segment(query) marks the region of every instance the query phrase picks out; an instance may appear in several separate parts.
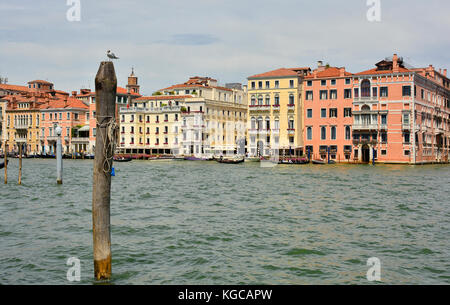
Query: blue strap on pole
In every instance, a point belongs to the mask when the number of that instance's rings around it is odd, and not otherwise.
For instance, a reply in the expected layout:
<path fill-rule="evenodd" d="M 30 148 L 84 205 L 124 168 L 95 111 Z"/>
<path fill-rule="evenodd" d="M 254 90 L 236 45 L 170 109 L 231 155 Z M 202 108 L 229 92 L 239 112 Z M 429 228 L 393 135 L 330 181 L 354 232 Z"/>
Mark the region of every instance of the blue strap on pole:
<path fill-rule="evenodd" d="M 115 176 L 115 169 L 116 168 L 112 167 L 111 172 L 111 176 L 115 177 L 113 176 Z"/>

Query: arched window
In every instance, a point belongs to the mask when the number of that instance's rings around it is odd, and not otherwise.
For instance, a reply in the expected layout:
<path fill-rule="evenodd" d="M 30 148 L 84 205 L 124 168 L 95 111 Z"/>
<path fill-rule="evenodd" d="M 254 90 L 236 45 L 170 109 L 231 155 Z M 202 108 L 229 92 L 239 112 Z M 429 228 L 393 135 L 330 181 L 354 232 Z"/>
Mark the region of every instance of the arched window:
<path fill-rule="evenodd" d="M 361 97 L 370 97 L 370 87 L 371 89 L 370 81 L 368 80 L 363 80 L 361 84 Z"/>
<path fill-rule="evenodd" d="M 350 126 L 346 126 L 345 131 L 345 138 L 346 140 L 350 140 L 351 138 L 351 130 Z"/>
<path fill-rule="evenodd" d="M 275 95 L 275 105 L 277 105 L 278 107 L 279 103 L 279 95 L 277 95 L 279 94 Z"/>
<path fill-rule="evenodd" d="M 322 140 L 326 140 L 326 127 L 322 126 L 324 127 L 321 127 L 321 138 Z"/>
<path fill-rule="evenodd" d="M 266 117 L 265 121 L 266 119 L 266 129 L 269 130 L 270 130 L 270 118 L 268 117 Z"/>
<path fill-rule="evenodd" d="M 257 122 L 258 126 L 259 127 L 256 129 L 261 130 L 263 129 L 263 121 L 262 117 L 259 117 Z"/>
<path fill-rule="evenodd" d="M 258 96 L 258 105 L 263 105 L 263 97 L 262 96 Z"/>
<path fill-rule="evenodd" d="M 256 104 L 256 100 L 255 96 L 252 96 L 251 99 L 251 105 L 255 105 Z"/>
<path fill-rule="evenodd" d="M 336 140 L 336 128 L 337 127 L 333 126 L 331 128 L 331 138 L 332 140 Z"/>
<path fill-rule="evenodd" d="M 278 118 L 275 118 L 274 124 L 274 128 L 275 130 L 279 130 L 280 129 L 279 120 Z"/>
<path fill-rule="evenodd" d="M 253 116 L 251 119 L 251 129 L 254 129 L 252 130 L 256 129 L 256 120 Z"/>
<path fill-rule="evenodd" d="M 365 105 L 363 106 L 362 106 L 361 110 L 364 111 L 370 111 L 371 110 L 370 107 L 371 106 Z"/>
<path fill-rule="evenodd" d="M 307 130 L 307 138 L 308 140 L 312 140 L 312 127 L 308 127 Z"/>
<path fill-rule="evenodd" d="M 268 95 L 266 95 L 265 101 L 265 105 L 270 105 L 270 96 Z"/>
<path fill-rule="evenodd" d="M 289 99 L 289 105 L 294 105 L 294 103 L 295 99 L 293 94 L 290 94 Z"/>

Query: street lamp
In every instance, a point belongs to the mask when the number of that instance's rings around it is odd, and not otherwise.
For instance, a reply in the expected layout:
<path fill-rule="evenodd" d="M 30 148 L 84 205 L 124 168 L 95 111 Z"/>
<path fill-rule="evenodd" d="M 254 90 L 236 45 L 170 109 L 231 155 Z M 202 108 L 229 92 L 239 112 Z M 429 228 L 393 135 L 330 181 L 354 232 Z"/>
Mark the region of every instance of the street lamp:
<path fill-rule="evenodd" d="M 61 139 L 62 129 L 59 125 L 55 124 L 55 132 L 57 136 L 57 146 L 56 150 L 57 168 L 57 184 L 62 184 L 62 174 L 63 170 L 62 155 L 62 148 Z"/>

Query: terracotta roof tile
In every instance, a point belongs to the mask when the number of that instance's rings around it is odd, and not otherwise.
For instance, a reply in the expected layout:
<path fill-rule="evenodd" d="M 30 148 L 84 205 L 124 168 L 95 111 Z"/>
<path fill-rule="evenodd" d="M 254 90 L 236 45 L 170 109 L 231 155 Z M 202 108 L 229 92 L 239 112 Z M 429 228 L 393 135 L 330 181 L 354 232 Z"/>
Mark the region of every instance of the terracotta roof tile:
<path fill-rule="evenodd" d="M 285 68 L 281 68 L 276 70 L 275 70 L 259 74 L 258 74 L 248 77 L 248 79 L 259 78 L 281 77 L 288 76 L 297 76 L 298 74 L 294 70 Z"/>
<path fill-rule="evenodd" d="M 0 84 L 0 89 L 8 90 L 13 91 L 24 92 L 28 92 L 32 91 L 31 89 L 26 86 L 11 85 L 7 84 Z"/>
<path fill-rule="evenodd" d="M 157 96 L 144 96 L 136 99 L 133 101 L 142 101 L 159 100 L 173 100 L 180 99 L 191 98 L 194 96 L 188 95 L 159 95 Z"/>
<path fill-rule="evenodd" d="M 393 71 L 392 69 L 388 70 L 379 70 L 376 68 L 374 68 L 372 69 L 357 73 L 354 75 L 366 75 L 383 74 L 389 74 L 393 73 Z M 406 68 L 400 67 L 399 67 L 399 72 L 410 72 L 412 71 Z"/>
<path fill-rule="evenodd" d="M 306 79 L 324 78 L 335 77 L 340 77 L 341 73 L 341 68 L 335 67 L 329 67 L 322 71 L 318 72 L 314 75 L 315 71 L 314 71 L 309 75 L 304 78 Z M 345 71 L 344 74 L 344 76 L 352 76 L 353 74 L 349 72 Z"/>

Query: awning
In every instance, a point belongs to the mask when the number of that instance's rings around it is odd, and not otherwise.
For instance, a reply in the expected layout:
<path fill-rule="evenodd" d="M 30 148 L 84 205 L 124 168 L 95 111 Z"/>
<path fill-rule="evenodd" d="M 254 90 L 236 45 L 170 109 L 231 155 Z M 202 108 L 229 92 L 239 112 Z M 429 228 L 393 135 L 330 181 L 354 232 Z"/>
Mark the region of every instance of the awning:
<path fill-rule="evenodd" d="M 88 125 L 86 125 L 77 130 L 80 132 L 89 131 L 90 130 L 90 126 Z"/>

